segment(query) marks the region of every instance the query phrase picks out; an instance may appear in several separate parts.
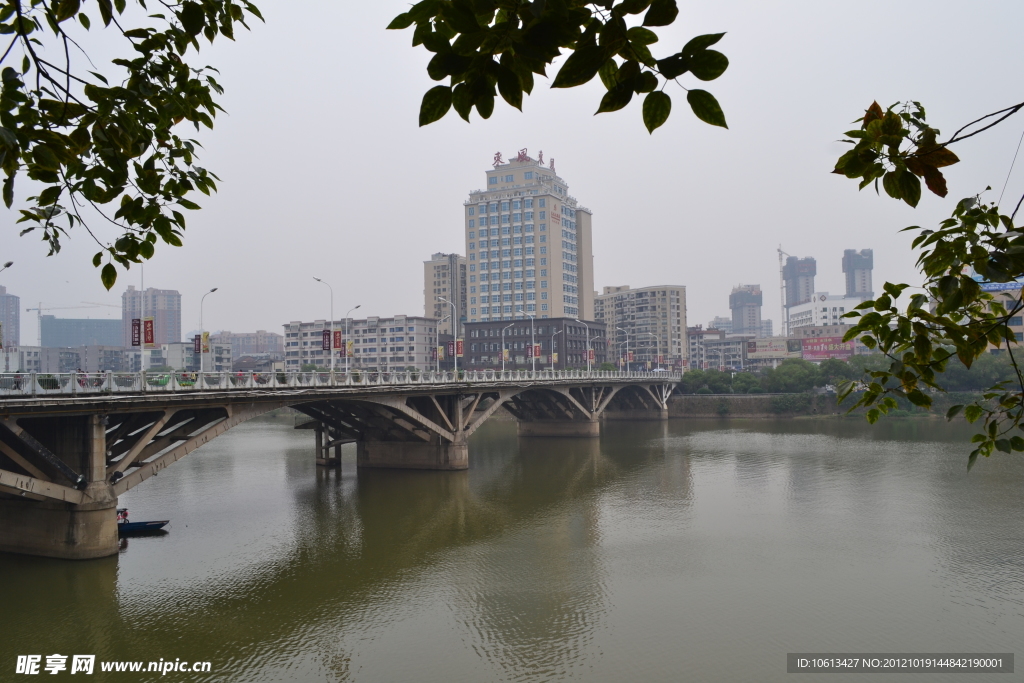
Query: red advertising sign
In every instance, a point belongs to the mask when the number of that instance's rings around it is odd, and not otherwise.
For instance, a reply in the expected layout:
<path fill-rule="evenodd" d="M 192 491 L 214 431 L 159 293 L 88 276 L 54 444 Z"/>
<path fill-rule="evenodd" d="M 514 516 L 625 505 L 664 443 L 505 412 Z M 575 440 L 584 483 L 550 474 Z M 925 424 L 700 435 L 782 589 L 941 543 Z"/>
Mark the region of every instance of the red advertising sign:
<path fill-rule="evenodd" d="M 802 339 L 802 359 L 810 361 L 820 361 L 832 358 L 841 359 L 850 359 L 854 354 L 854 341 L 844 342 L 842 337 L 819 337 Z"/>
<path fill-rule="evenodd" d="M 588 358 L 591 362 L 595 360 L 595 353 L 594 349 L 589 349 L 588 352 Z"/>
<path fill-rule="evenodd" d="M 455 341 L 448 341 L 446 345 L 447 349 L 447 357 L 451 358 L 455 356 Z"/>
<path fill-rule="evenodd" d="M 456 341 L 456 357 L 463 357 L 464 344 L 463 340 L 460 339 Z"/>
<path fill-rule="evenodd" d="M 326 329 L 322 333 L 322 350 L 330 350 L 331 339 L 330 330 Z"/>
<path fill-rule="evenodd" d="M 195 335 L 193 342 L 194 343 L 193 350 L 195 354 L 201 354 L 201 335 Z"/>
<path fill-rule="evenodd" d="M 343 348 L 342 335 L 342 331 L 338 330 L 334 332 L 334 348 Z"/>
<path fill-rule="evenodd" d="M 437 355 L 438 351 L 437 347 L 433 347 L 431 351 L 431 361 L 436 361 L 438 360 Z"/>
<path fill-rule="evenodd" d="M 143 340 L 145 345 L 150 345 L 154 344 L 154 322 L 151 318 L 144 321 L 143 332 Z"/>
<path fill-rule="evenodd" d="M 533 345 L 527 345 L 526 348 L 526 357 L 531 359 L 534 355 L 534 349 Z"/>
<path fill-rule="evenodd" d="M 131 324 L 131 346 L 141 346 L 141 319 L 132 319 Z"/>
<path fill-rule="evenodd" d="M 628 362 L 633 362 L 634 360 L 634 353 L 635 352 L 631 351 L 629 352 L 628 353 Z"/>

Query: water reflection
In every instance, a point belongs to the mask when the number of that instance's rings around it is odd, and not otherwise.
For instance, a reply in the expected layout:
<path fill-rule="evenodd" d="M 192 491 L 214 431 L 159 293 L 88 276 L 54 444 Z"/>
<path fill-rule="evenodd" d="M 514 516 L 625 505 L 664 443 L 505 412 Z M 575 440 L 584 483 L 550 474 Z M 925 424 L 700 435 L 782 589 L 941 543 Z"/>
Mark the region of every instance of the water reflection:
<path fill-rule="evenodd" d="M 0 582 L 18 588 L 8 604 L 17 618 L 0 620 L 0 639 L 7 653 L 96 653 L 100 659 L 184 658 L 214 662 L 214 680 L 594 680 L 783 680 L 765 664 L 796 650 L 860 650 L 1013 649 L 1010 636 L 1023 630 L 1024 565 L 1017 523 L 1024 467 L 1012 458 L 982 462 L 968 478 L 963 466 L 962 432 L 933 423 L 889 423 L 876 430 L 848 421 L 609 423 L 600 439 L 518 439 L 512 423 L 487 424 L 472 440 L 469 472 L 355 471 L 354 454 L 346 450 L 341 471 L 314 467 L 310 434 L 262 419 L 220 438 L 122 499 L 135 518 L 171 518 L 166 537 L 133 539 L 118 557 L 83 564 L 0 556 Z"/>

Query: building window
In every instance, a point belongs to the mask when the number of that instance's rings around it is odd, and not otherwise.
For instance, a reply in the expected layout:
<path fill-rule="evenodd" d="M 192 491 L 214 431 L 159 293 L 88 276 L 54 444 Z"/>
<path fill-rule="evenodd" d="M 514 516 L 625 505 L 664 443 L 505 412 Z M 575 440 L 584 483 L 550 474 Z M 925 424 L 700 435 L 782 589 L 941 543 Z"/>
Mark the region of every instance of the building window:
<path fill-rule="evenodd" d="M 475 227 L 475 221 L 474 219 L 470 219 L 469 222 L 469 227 Z"/>
<path fill-rule="evenodd" d="M 509 211 L 509 203 L 508 201 L 504 201 L 502 202 L 501 203 L 501 210 L 505 212 Z"/>
<path fill-rule="evenodd" d="M 528 172 L 524 172 L 524 178 L 525 180 L 529 180 L 533 179 L 533 172 L 531 171 L 526 171 Z M 529 201 L 531 200 L 526 200 Z"/>
<path fill-rule="evenodd" d="M 545 220 L 546 218 L 546 211 L 540 211 L 539 214 L 539 219 L 541 220 Z"/>
<path fill-rule="evenodd" d="M 546 205 L 546 199 L 542 197 L 543 198 L 539 198 L 539 206 L 541 207 L 545 207 Z"/>
<path fill-rule="evenodd" d="M 475 212 L 475 207 L 469 207 L 468 210 L 468 215 L 472 216 Z"/>
<path fill-rule="evenodd" d="M 541 232 L 545 232 L 546 230 L 546 224 L 540 224 L 539 231 Z"/>
<path fill-rule="evenodd" d="M 498 216 L 495 215 L 490 217 L 490 225 L 497 225 L 498 223 Z"/>
<path fill-rule="evenodd" d="M 489 178 L 489 183 L 490 185 L 494 185 L 498 183 L 498 178 L 495 176 Z"/>
<path fill-rule="evenodd" d="M 513 182 L 514 180 L 514 175 L 506 175 L 505 178 L 505 182 Z"/>

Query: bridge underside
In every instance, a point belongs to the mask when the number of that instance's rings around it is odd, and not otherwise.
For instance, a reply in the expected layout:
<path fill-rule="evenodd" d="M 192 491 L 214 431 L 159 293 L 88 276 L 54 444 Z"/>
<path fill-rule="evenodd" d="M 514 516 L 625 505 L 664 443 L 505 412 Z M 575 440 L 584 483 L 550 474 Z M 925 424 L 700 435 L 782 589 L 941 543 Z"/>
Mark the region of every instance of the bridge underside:
<path fill-rule="evenodd" d="M 468 438 L 502 406 L 518 420 L 520 436 L 599 437 L 599 419 L 666 419 L 671 384 L 568 387 L 503 387 L 313 399 L 280 396 L 260 402 L 145 405 L 124 403 L 111 410 L 61 414 L 34 414 L 0 417 L 0 551 L 83 560 L 117 553 L 117 497 L 240 423 L 274 409 L 290 406 L 310 417 L 317 436 L 317 459 L 320 464 L 340 464 L 340 445 L 356 442 L 358 467 L 457 470 L 469 468 Z"/>

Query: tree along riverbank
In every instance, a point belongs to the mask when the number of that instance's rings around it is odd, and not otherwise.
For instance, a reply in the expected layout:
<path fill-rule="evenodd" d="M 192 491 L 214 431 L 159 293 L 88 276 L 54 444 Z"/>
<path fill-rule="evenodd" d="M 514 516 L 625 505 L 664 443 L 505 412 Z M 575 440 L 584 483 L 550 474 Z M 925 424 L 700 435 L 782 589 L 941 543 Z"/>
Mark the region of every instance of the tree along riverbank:
<path fill-rule="evenodd" d="M 857 402 L 854 396 L 839 406 L 835 393 L 788 393 L 784 394 L 694 394 L 672 395 L 668 405 L 670 418 L 703 418 L 716 417 L 757 418 L 830 417 L 852 417 L 863 420 L 863 409 L 848 414 L 848 407 Z M 969 403 L 980 398 L 979 393 L 953 392 L 947 394 L 933 394 L 933 407 L 930 411 L 914 406 L 904 399 L 899 400 L 899 410 L 889 412 L 891 417 L 942 418 L 951 405 Z"/>

